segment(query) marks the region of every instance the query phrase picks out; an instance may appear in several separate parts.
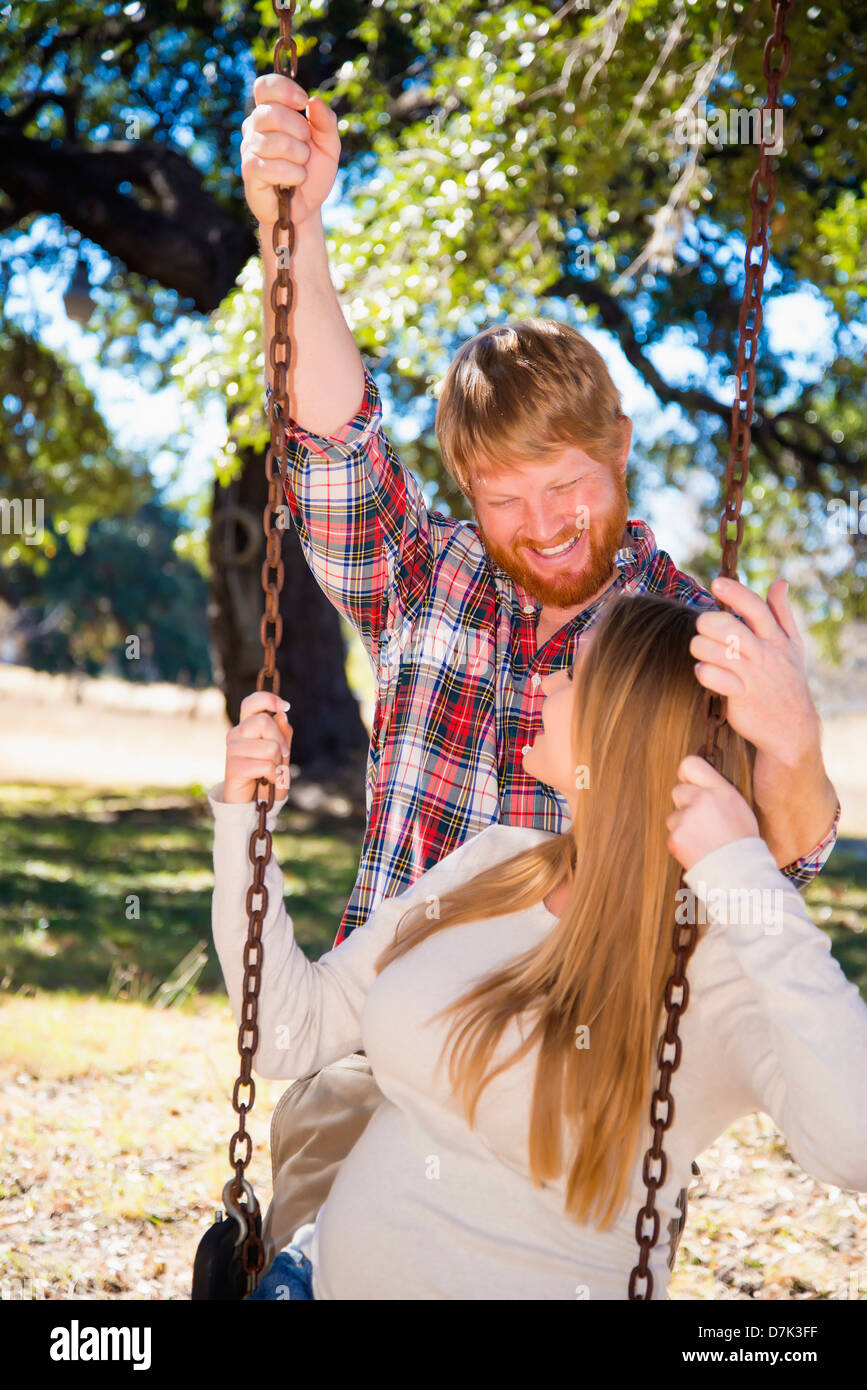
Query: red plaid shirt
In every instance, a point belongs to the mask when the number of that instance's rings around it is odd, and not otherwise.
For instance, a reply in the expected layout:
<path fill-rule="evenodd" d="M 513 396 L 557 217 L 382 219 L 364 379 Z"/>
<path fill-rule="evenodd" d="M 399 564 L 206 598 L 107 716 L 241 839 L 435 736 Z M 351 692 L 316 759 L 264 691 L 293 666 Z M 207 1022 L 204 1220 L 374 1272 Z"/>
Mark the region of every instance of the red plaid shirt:
<path fill-rule="evenodd" d="M 334 437 L 317 436 L 290 419 L 286 433 L 289 479 L 286 497 L 308 562 L 321 588 L 358 631 L 378 679 L 366 781 L 367 823 L 358 874 L 335 944 L 366 920 L 381 899 L 398 894 L 468 838 L 496 822 L 560 833 L 570 820 L 566 800 L 524 772 L 521 751 L 541 730 L 541 680 L 550 672 L 570 667 L 583 633 L 593 626 L 613 593 L 659 593 L 698 608 L 715 606 L 712 596 L 658 549 L 649 526 L 638 520 L 627 522 L 631 543 L 617 552 L 614 584 L 599 601 L 567 623 L 536 651 L 536 624 L 541 605 L 491 561 L 474 524 L 429 511 L 417 481 L 402 464 L 383 427 L 380 393 L 365 367 L 365 393 L 359 412 Z M 800 886 L 811 879 L 832 851 L 837 822 L 816 850 L 784 871 Z M 266 383 L 266 409 L 270 419 L 270 391 Z"/>

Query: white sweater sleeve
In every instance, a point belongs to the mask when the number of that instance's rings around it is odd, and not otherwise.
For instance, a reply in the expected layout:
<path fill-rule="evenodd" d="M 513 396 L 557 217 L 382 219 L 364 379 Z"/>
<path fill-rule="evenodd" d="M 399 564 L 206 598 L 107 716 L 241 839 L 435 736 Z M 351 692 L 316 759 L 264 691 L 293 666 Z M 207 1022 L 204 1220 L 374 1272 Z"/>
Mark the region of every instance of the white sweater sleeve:
<path fill-rule="evenodd" d="M 362 1047 L 360 1019 L 367 992 L 375 978 L 374 961 L 390 942 L 401 915 L 417 900 L 443 892 L 467 872 L 467 860 L 480 836 L 465 842 L 401 894 L 381 902 L 365 923 L 314 963 L 309 961 L 295 940 L 292 921 L 284 906 L 284 879 L 273 852 L 265 874 L 268 903 L 262 927 L 262 968 L 258 1016 L 259 1039 L 253 1069 L 262 1077 L 274 1079 L 306 1076 Z M 240 1026 L 243 985 L 243 950 L 247 932 L 246 894 L 253 877 L 247 849 L 258 816 L 254 803 L 224 803 L 222 782 L 207 795 L 216 821 L 213 851 L 215 883 L 212 899 L 212 932 L 236 1023 Z M 285 797 L 269 811 L 266 823 L 271 830 Z"/>
<path fill-rule="evenodd" d="M 685 875 L 686 883 L 707 907 L 708 935 L 733 954 L 743 978 L 735 999 L 720 990 L 721 1006 L 714 1012 L 713 989 L 708 998 L 708 1025 L 719 1042 L 720 1058 L 752 1096 L 756 1107 L 775 1119 L 800 1167 L 820 1180 L 846 1189 L 867 1190 L 867 1005 L 831 955 L 829 938 L 812 923 L 799 893 L 778 870 L 766 844 L 756 836 L 736 841 L 704 857 Z"/>

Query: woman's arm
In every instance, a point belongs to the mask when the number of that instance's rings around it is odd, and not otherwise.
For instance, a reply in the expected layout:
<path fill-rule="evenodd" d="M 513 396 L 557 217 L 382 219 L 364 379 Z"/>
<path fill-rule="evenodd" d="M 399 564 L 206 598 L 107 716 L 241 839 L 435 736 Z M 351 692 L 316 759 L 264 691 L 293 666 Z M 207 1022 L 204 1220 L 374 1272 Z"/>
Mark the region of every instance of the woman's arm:
<path fill-rule="evenodd" d="M 258 1017 L 259 1039 L 254 1061 L 256 1073 L 267 1078 L 291 1078 L 308 1075 L 362 1047 L 360 1020 L 365 998 L 375 977 L 374 962 L 390 941 L 401 915 L 417 900 L 445 892 L 470 871 L 468 860 L 480 836 L 463 844 L 417 880 L 408 890 L 379 904 L 366 923 L 316 962 L 309 961 L 295 940 L 292 920 L 284 906 L 284 878 L 273 852 L 264 877 L 268 902 L 262 928 L 262 967 Z M 247 848 L 258 818 L 254 802 L 224 802 L 222 782 L 208 794 L 215 821 L 212 932 L 236 1022 L 240 1025 L 243 987 L 243 950 L 247 932 L 246 895 L 253 876 Z M 266 816 L 267 829 L 272 830 L 285 795 Z"/>
<path fill-rule="evenodd" d="M 326 956 L 314 966 L 295 942 L 293 923 L 284 906 L 284 878 L 273 851 L 264 878 L 268 901 L 262 928 L 262 968 L 258 1015 L 259 1041 L 254 1061 L 257 1074 L 271 1078 L 304 1076 L 360 1048 L 360 1013 L 372 976 L 375 940 L 382 939 L 383 950 L 390 914 L 384 911 L 378 919 L 379 933 L 373 931 L 375 913 L 365 928 L 356 930 L 340 949 L 345 952 L 337 965 Z M 243 949 L 247 934 L 246 896 L 253 877 L 247 848 L 258 818 L 254 802 L 224 802 L 222 782 L 208 794 L 214 817 L 214 889 L 212 899 L 212 932 L 236 1022 L 240 1025 L 243 987 Z M 284 796 L 265 817 L 268 830 L 273 830 Z"/>
<path fill-rule="evenodd" d="M 772 853 L 762 839 L 753 836 L 722 845 L 694 863 L 685 876 L 688 886 L 703 905 L 709 922 L 708 935 L 734 958 L 739 974 L 735 988 L 710 989 L 702 998 L 703 1019 L 719 1043 L 722 1062 L 752 1098 L 755 1108 L 770 1114 L 783 1133 L 798 1164 L 817 1179 L 846 1189 L 867 1190 L 867 1005 L 831 955 L 829 940 L 810 920 L 801 897 L 776 866 Z"/>

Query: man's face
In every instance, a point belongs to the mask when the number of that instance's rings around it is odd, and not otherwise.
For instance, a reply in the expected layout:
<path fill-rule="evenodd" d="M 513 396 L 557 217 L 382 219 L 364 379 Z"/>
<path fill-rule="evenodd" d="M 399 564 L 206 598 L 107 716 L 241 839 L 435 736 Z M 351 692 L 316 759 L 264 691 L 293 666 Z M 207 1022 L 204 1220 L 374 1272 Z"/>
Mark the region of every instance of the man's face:
<path fill-rule="evenodd" d="M 628 443 L 620 463 L 611 466 L 597 462 L 577 447 L 568 447 L 551 463 L 530 464 L 517 468 L 494 468 L 489 464 L 472 475 L 472 498 L 477 524 L 488 552 L 501 569 L 544 605 L 563 609 L 587 602 L 607 584 L 613 572 L 615 553 L 621 546 L 628 513 L 625 478 Z"/>

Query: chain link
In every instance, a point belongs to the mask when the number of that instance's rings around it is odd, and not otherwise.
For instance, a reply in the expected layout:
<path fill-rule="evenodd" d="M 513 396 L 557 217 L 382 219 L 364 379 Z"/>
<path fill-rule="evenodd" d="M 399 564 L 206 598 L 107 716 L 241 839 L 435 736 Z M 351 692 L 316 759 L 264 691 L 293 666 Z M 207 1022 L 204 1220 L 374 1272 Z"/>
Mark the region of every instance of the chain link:
<path fill-rule="evenodd" d="M 780 104 L 778 87 L 790 69 L 791 43 L 784 30 L 793 0 L 769 0 L 774 13 L 774 28 L 763 49 L 763 71 L 768 83 L 768 95 L 763 106 L 759 163 L 750 183 L 751 226 L 745 258 L 746 279 L 738 322 L 738 342 L 729 454 L 725 480 L 725 500 L 719 530 L 722 554 L 720 576 L 737 579 L 738 552 L 743 538 L 742 501 L 748 474 L 759 336 L 761 331 L 763 280 L 769 257 L 768 219 L 776 196 L 774 161 L 765 140 L 765 129 L 774 129 Z M 636 1219 L 635 1232 L 640 1256 L 629 1277 L 628 1294 L 629 1300 L 652 1300 L 654 1283 L 648 1260 L 659 1233 L 659 1215 L 655 1208 L 656 1194 L 664 1182 L 667 1167 L 662 1138 L 674 1119 L 674 1100 L 670 1093 L 671 1078 L 681 1061 L 681 1041 L 678 1035 L 679 1021 L 688 1004 L 689 990 L 684 968 L 696 945 L 697 927 L 677 924 L 671 941 L 676 963 L 665 988 L 666 1026 L 657 1050 L 660 1083 L 652 1095 L 650 1114 L 654 1140 L 645 1154 L 642 1173 L 647 1195 Z M 714 768 L 719 769 L 718 731 L 726 721 L 726 699 L 708 690 L 703 703 L 707 734 L 701 754 Z M 664 1119 L 656 1115 L 660 1104 L 667 1104 Z M 665 1047 L 674 1046 L 674 1057 L 664 1057 Z M 781 55 L 778 66 L 770 65 L 777 49 Z M 661 1165 L 657 1174 L 648 1172 L 652 1162 Z M 644 1226 L 647 1221 L 653 1222 L 650 1234 Z M 676 989 L 681 990 L 679 999 L 672 998 Z"/>
<path fill-rule="evenodd" d="M 272 229 L 272 241 L 278 265 L 271 291 L 271 304 L 275 317 L 275 330 L 268 348 L 273 379 L 270 440 L 265 463 L 268 493 L 263 515 L 265 556 L 260 573 L 265 606 L 259 627 L 264 658 L 255 689 L 280 694 L 280 676 L 275 660 L 282 636 L 282 618 L 278 608 L 284 577 L 281 530 L 276 519 L 284 493 L 286 468 L 282 418 L 289 419 L 287 378 L 291 359 L 289 317 L 295 292 L 289 269 L 295 246 L 294 226 L 289 215 L 294 188 L 277 188 L 278 218 Z M 266 825 L 267 814 L 274 804 L 275 784 L 263 778 L 256 789 L 257 824 L 250 838 L 248 852 L 253 871 L 246 897 L 248 928 L 243 957 L 242 1019 L 238 1034 L 240 1069 L 233 1089 L 232 1105 L 240 1120 L 229 1144 L 229 1162 L 236 1172 L 229 1193 L 246 1217 L 247 1229 L 240 1252 L 250 1294 L 256 1287 L 264 1264 L 264 1246 L 255 1226 L 260 1207 L 248 1183 L 250 1198 L 246 1207 L 241 1204 L 246 1168 L 252 1158 L 252 1139 L 246 1128 L 246 1117 L 253 1107 L 256 1092 L 251 1070 L 259 1039 L 258 1006 L 263 960 L 261 931 L 269 900 L 264 877 L 272 852 L 272 836 Z M 296 45 L 290 29 L 296 0 L 271 0 L 281 30 L 273 51 L 273 71 L 283 73 L 282 55 L 289 53 L 289 75 L 295 80 L 297 69 Z M 241 1089 L 248 1091 L 248 1100 L 240 1099 Z M 282 358 L 277 356 L 278 347 L 285 349 Z"/>

